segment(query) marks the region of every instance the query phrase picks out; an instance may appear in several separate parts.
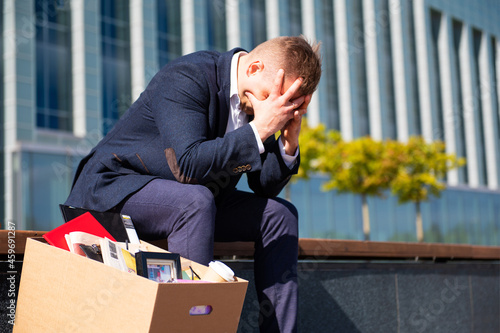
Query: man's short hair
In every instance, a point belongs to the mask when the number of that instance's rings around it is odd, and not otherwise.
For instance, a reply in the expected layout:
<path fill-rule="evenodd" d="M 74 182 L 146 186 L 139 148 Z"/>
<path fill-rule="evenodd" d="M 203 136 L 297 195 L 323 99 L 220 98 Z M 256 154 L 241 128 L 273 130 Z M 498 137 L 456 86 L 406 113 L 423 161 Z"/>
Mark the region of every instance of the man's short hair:
<path fill-rule="evenodd" d="M 285 79 L 302 77 L 304 80 L 299 90 L 302 95 L 308 95 L 313 93 L 316 89 L 321 77 L 321 66 L 320 43 L 315 43 L 311 44 L 304 36 L 284 36 L 274 38 L 260 44 L 250 52 L 256 57 L 263 56 L 272 61 L 276 71 L 281 68 L 285 71 Z"/>

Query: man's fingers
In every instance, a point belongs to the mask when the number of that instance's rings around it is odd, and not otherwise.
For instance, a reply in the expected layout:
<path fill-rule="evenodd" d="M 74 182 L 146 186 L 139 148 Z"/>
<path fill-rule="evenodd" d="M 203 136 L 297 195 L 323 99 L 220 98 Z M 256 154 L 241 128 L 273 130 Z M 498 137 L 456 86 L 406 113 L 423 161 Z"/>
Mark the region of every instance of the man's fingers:
<path fill-rule="evenodd" d="M 279 96 L 281 95 L 281 90 L 283 85 L 284 77 L 284 71 L 283 69 L 279 69 L 276 75 L 274 82 L 273 88 L 271 92 L 272 95 Z"/>
<path fill-rule="evenodd" d="M 308 106 L 311 100 L 311 95 L 305 95 L 307 96 L 302 96 L 302 102 L 298 108 L 298 109 L 302 110 L 307 109 Z M 294 102 L 298 100 L 297 98 Z"/>
<path fill-rule="evenodd" d="M 303 81 L 303 79 L 301 78 L 297 78 L 294 82 L 282 96 L 286 101 L 290 100 L 297 92 L 299 89 Z"/>
<path fill-rule="evenodd" d="M 256 104 L 254 103 L 260 101 L 250 92 L 245 92 L 245 94 L 249 100 L 253 107 Z"/>
<path fill-rule="evenodd" d="M 312 95 L 310 94 L 308 95 L 306 95 L 304 99 L 304 103 L 301 105 L 301 109 L 307 109 L 308 106 L 312 99 Z"/>
<path fill-rule="evenodd" d="M 298 109 L 295 113 L 295 115 L 303 116 L 304 115 L 307 113 L 307 109 Z"/>
<path fill-rule="evenodd" d="M 306 96 L 301 96 L 295 99 L 290 101 L 293 107 L 293 109 L 302 108 L 303 103 L 304 104 Z"/>
<path fill-rule="evenodd" d="M 297 120 L 301 119 L 303 115 L 304 116 L 307 112 L 307 109 L 299 109 L 294 112 L 294 119 Z"/>

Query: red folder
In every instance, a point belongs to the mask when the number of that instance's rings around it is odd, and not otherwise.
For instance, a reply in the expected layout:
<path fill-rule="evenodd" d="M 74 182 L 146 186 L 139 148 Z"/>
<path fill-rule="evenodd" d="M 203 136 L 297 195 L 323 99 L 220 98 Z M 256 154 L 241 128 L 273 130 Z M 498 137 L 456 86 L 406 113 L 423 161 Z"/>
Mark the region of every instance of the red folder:
<path fill-rule="evenodd" d="M 88 212 L 87 212 L 68 222 L 50 231 L 43 235 L 44 239 L 50 244 L 65 250 L 70 251 L 68 247 L 66 242 L 65 235 L 71 233 L 69 232 L 78 231 L 85 232 L 96 236 L 109 238 L 111 240 L 116 241 L 105 228 Z"/>

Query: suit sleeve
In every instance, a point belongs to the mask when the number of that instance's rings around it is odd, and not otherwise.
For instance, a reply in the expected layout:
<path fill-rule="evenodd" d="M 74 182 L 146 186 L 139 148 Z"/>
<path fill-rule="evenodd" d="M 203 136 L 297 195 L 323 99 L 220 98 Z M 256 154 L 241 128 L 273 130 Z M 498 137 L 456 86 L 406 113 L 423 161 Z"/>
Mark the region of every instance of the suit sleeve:
<path fill-rule="evenodd" d="M 178 181 L 185 183 L 192 183 L 205 184 L 219 177 L 233 176 L 235 165 L 251 165 L 252 170 L 259 170 L 263 167 L 257 145 L 250 125 L 246 125 L 221 137 L 217 137 L 215 128 L 224 124 L 218 124 L 220 113 L 220 102 L 218 98 L 218 88 L 215 82 L 211 82 L 203 70 L 191 63 L 180 63 L 174 68 L 163 72 L 152 81 L 147 91 L 147 105 L 153 114 L 165 152 L 168 164 L 172 172 Z"/>
<path fill-rule="evenodd" d="M 285 163 L 282 157 L 278 142 L 273 135 L 264 143 L 265 151 L 261 156 L 261 162 L 262 166 L 260 170 L 248 174 L 248 182 L 249 186 L 256 194 L 267 197 L 274 197 L 278 195 L 291 178 L 291 176 L 297 173 L 300 163 L 300 153 L 297 159 L 295 165 L 290 169 Z"/>

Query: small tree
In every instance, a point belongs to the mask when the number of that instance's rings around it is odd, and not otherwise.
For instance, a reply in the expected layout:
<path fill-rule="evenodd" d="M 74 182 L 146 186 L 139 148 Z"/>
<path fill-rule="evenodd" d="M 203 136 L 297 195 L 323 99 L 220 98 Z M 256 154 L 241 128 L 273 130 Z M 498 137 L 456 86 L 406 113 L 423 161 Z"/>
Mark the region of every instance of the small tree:
<path fill-rule="evenodd" d="M 441 180 L 445 178 L 448 171 L 461 166 L 465 165 L 465 159 L 459 158 L 452 154 L 446 154 L 444 142 L 436 141 L 432 143 L 426 143 L 424 139 L 420 137 L 411 137 L 406 145 L 401 144 L 400 166 L 396 176 L 392 181 L 391 186 L 392 193 L 396 195 L 400 203 L 410 202 L 414 202 L 416 206 L 416 222 L 417 240 L 422 243 L 424 239 L 423 227 L 420 203 L 429 199 L 429 195 L 439 196 L 445 185 Z"/>
<path fill-rule="evenodd" d="M 318 158 L 325 149 L 325 145 L 327 142 L 328 135 L 335 135 L 325 129 L 325 125 L 320 123 L 317 127 L 310 127 L 308 123 L 307 118 L 303 118 L 301 128 L 299 139 L 300 154 L 301 162 L 298 174 L 293 177 L 296 179 L 309 179 L 310 174 L 313 173 L 318 172 Z M 341 139 L 339 135 L 337 139 Z"/>
<path fill-rule="evenodd" d="M 427 144 L 422 137 L 411 137 L 407 144 L 391 140 L 376 141 L 367 136 L 348 142 L 343 141 L 339 132 L 331 130 L 326 130 L 324 125 L 320 125 L 314 128 L 309 127 L 304 119 L 299 142 L 301 153 L 301 166 L 297 178 L 308 179 L 311 173 L 319 172 L 327 175 L 329 179 L 321 186 L 324 191 L 335 189 L 339 192 L 350 192 L 360 194 L 362 199 L 363 232 L 365 240 L 370 240 L 370 229 L 369 210 L 367 202 L 367 196 L 383 196 L 385 190 L 390 188 L 393 194 L 397 196 L 400 203 L 415 202 L 416 208 L 416 219 L 417 241 L 422 242 L 424 238 L 420 203 L 428 199 L 430 195 L 439 196 L 445 185 L 441 180 L 445 178 L 448 171 L 464 165 L 465 160 L 454 155 L 445 153 L 445 146 L 443 142 L 439 141 Z"/>
<path fill-rule="evenodd" d="M 340 192 L 350 192 L 360 194 L 362 199 L 363 232 L 365 241 L 370 239 L 370 229 L 369 210 L 367 200 L 367 196 L 383 196 L 383 192 L 389 188 L 392 180 L 398 172 L 398 146 L 396 142 L 390 141 L 383 142 L 374 140 L 369 137 L 363 137 L 347 142 L 343 141 L 338 133 L 330 131 L 327 135 L 326 143 L 322 147 L 318 160 L 318 169 L 328 175 L 330 179 L 323 184 L 323 189 L 328 190 L 335 189 Z"/>

